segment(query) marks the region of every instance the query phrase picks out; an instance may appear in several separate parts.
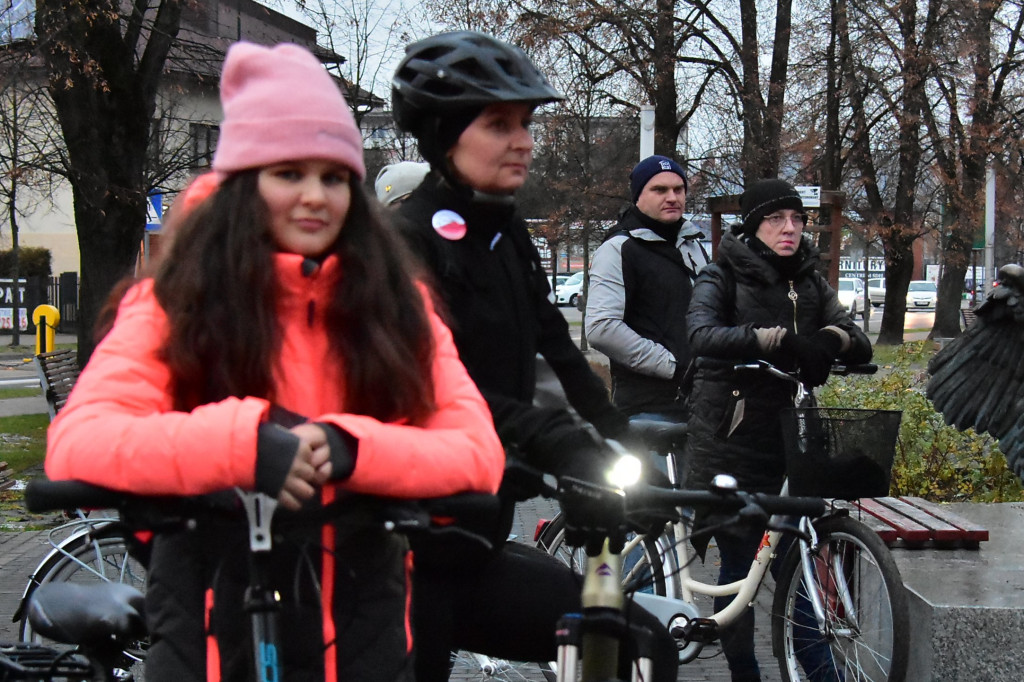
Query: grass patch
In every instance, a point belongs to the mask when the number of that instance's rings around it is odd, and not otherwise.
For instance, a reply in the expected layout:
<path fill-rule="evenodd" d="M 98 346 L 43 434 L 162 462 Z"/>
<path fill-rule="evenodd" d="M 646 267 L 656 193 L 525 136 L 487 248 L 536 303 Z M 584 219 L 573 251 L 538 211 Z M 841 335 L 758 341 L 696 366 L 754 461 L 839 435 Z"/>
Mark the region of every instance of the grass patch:
<path fill-rule="evenodd" d="M 31 388 L 27 387 L 25 388 L 14 388 L 0 389 L 0 400 L 16 398 L 35 397 L 42 396 L 42 389 L 38 387 Z"/>
<path fill-rule="evenodd" d="M 18 474 L 33 466 L 42 464 L 45 456 L 46 444 L 46 431 L 49 424 L 49 416 L 45 414 L 24 415 L 0 418 L 0 461 L 6 461 L 13 474 Z"/>

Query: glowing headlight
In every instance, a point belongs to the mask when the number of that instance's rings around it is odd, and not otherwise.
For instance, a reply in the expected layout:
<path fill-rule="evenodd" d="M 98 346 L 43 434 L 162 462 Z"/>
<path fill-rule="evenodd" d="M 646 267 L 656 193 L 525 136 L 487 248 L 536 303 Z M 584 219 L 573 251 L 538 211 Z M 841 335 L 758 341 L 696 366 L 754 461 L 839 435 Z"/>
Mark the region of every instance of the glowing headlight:
<path fill-rule="evenodd" d="M 619 457 L 606 476 L 608 483 L 619 488 L 625 488 L 633 485 L 640 481 L 642 470 L 642 465 L 640 459 L 632 455 L 627 454 Z"/>

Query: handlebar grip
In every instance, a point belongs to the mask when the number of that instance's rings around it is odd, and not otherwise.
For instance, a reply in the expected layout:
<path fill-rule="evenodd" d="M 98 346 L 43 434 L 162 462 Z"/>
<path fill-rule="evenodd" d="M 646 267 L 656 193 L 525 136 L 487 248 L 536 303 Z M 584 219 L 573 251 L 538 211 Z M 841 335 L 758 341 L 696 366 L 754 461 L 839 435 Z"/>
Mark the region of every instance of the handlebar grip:
<path fill-rule="evenodd" d="M 24 496 L 26 507 L 30 512 L 41 512 L 76 508 L 97 509 L 118 507 L 128 497 L 125 493 L 75 480 L 52 481 L 47 479 L 32 479 L 27 484 Z"/>
<path fill-rule="evenodd" d="M 795 497 L 771 495 L 756 493 L 751 496 L 755 502 L 770 515 L 784 515 L 816 517 L 822 516 L 826 510 L 826 503 L 824 499 L 813 497 Z"/>

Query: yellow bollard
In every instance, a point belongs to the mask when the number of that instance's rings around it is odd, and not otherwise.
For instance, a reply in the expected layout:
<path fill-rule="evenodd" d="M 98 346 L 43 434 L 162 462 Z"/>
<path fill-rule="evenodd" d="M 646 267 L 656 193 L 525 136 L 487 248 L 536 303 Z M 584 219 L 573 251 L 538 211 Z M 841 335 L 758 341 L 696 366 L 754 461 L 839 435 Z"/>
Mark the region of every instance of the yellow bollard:
<path fill-rule="evenodd" d="M 33 311 L 32 320 L 36 327 L 36 354 L 53 351 L 55 344 L 55 330 L 61 318 L 57 307 L 47 304 L 37 306 Z"/>

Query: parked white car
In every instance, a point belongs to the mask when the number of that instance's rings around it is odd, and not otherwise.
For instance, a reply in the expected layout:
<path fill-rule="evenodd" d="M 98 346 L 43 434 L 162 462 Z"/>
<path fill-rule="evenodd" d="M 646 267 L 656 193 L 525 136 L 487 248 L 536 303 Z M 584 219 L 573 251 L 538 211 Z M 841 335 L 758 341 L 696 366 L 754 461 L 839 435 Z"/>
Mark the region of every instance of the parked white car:
<path fill-rule="evenodd" d="M 854 278 L 839 278 L 837 291 L 840 302 L 846 307 L 850 314 L 850 316 L 855 318 L 858 314 L 863 316 L 865 307 L 865 292 L 862 280 Z"/>
<path fill-rule="evenodd" d="M 867 291 L 869 300 L 872 306 L 878 307 L 884 304 L 885 296 L 885 282 L 884 278 L 873 278 L 868 280 L 868 287 Z"/>
<path fill-rule="evenodd" d="M 583 272 L 578 272 L 569 277 L 565 282 L 556 288 L 555 295 L 557 305 L 565 305 L 576 306 L 579 297 L 582 292 L 583 282 Z"/>
<path fill-rule="evenodd" d="M 934 309 L 937 301 L 937 288 L 935 283 L 927 280 L 916 280 L 910 282 L 906 299 L 906 306 L 908 311 L 917 308 L 929 308 Z"/>

